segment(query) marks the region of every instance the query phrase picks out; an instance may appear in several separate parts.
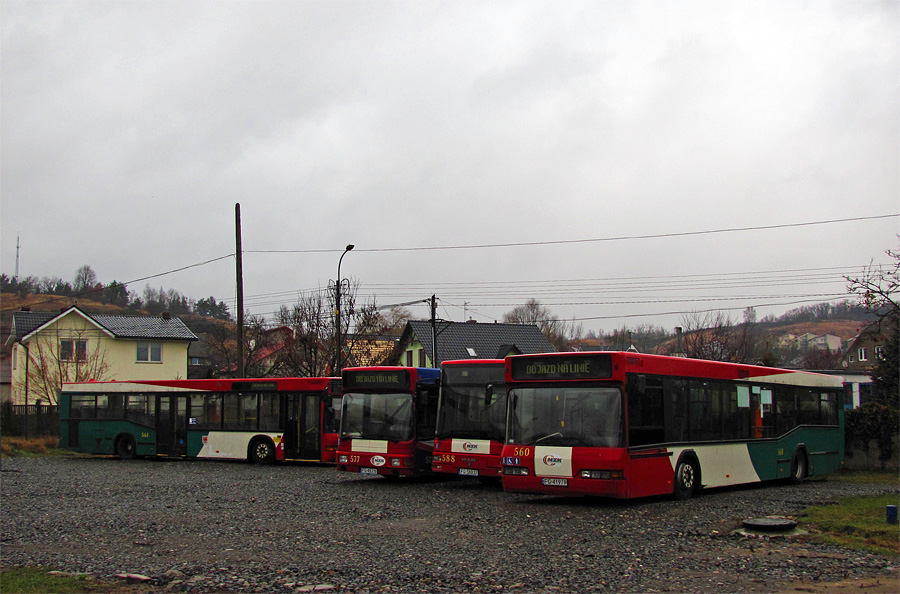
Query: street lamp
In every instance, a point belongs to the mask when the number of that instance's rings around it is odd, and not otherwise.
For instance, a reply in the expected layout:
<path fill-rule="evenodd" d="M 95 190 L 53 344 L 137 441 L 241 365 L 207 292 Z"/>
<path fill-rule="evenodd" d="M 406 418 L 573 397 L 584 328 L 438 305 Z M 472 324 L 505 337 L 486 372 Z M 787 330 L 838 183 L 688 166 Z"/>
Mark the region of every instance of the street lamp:
<path fill-rule="evenodd" d="M 355 247 L 352 243 L 346 246 L 346 247 L 339 260 L 337 271 L 337 280 L 334 285 L 335 293 L 335 317 L 336 339 L 336 363 L 335 367 L 336 375 L 340 376 L 342 368 L 341 351 L 342 351 L 341 328 L 341 292 L 342 284 L 346 283 L 347 290 L 349 291 L 349 281 L 341 279 L 341 274 L 340 270 L 342 261 L 344 256 Z"/>

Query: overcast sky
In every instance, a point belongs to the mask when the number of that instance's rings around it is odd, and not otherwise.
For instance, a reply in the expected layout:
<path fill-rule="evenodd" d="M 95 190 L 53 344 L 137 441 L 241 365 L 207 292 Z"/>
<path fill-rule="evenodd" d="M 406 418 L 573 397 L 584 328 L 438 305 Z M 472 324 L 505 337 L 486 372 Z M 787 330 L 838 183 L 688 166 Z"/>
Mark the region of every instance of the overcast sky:
<path fill-rule="evenodd" d="M 245 297 L 250 313 L 267 314 L 295 301 L 299 292 L 326 288 L 348 243 L 357 247 L 342 260 L 341 272 L 381 305 L 438 297 L 443 319 L 491 321 L 533 296 L 562 318 L 579 320 L 586 331 L 647 324 L 675 327 L 682 312 L 726 307 L 739 320 L 744 307 L 756 306 L 760 318 L 845 294 L 843 275 L 888 260 L 884 250 L 898 248 L 900 197 L 900 1 L 842 1 L 334 2 L 59 2 L 3 0 L 0 4 L 0 197 L 2 201 L 2 272 L 13 276 L 19 237 L 19 276 L 56 276 L 71 281 L 80 265 L 91 265 L 102 282 L 130 281 L 212 260 L 209 264 L 127 285 L 140 294 L 148 282 L 196 299 L 211 296 L 235 304 L 235 248 L 235 204 L 241 203 Z M 424 319 L 426 305 L 408 308 Z"/>

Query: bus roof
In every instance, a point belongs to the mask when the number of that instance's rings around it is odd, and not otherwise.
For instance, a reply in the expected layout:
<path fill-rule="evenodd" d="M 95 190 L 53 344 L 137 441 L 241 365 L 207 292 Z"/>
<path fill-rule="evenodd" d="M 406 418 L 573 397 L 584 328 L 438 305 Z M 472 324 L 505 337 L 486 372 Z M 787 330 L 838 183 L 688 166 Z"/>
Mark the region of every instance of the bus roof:
<path fill-rule="evenodd" d="M 507 366 L 513 360 L 544 358 L 565 358 L 576 359 L 586 357 L 607 356 L 611 358 L 616 378 L 625 373 L 641 373 L 651 375 L 659 375 L 713 379 L 742 380 L 751 382 L 807 386 L 838 387 L 843 385 L 843 377 L 811 372 L 735 363 L 618 351 L 584 351 L 521 355 L 514 355 L 507 358 Z"/>
<path fill-rule="evenodd" d="M 238 378 L 216 379 L 163 380 L 95 381 L 67 383 L 62 384 L 61 392 L 128 392 L 239 391 L 314 391 L 326 389 L 332 382 L 341 380 L 338 378 L 319 377 L 315 378 L 279 377 L 277 378 Z"/>

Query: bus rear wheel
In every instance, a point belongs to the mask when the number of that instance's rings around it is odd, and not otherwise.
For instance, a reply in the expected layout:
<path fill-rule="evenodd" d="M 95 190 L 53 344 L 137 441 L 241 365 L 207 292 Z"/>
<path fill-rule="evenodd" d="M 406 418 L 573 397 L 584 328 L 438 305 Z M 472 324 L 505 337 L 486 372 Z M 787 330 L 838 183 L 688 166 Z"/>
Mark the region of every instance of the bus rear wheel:
<path fill-rule="evenodd" d="M 791 463 L 791 472 L 789 482 L 792 484 L 801 484 L 805 479 L 807 475 L 807 462 L 805 453 L 802 449 L 798 449 L 793 455 Z"/>
<path fill-rule="evenodd" d="M 129 435 L 122 435 L 116 442 L 116 452 L 119 458 L 125 460 L 132 460 L 136 458 L 136 446 L 133 438 Z"/>
<path fill-rule="evenodd" d="M 263 438 L 264 439 L 258 439 L 251 443 L 249 450 L 249 457 L 250 461 L 256 464 L 269 464 L 273 462 L 275 458 L 275 448 L 273 443 L 271 440 Z"/>
<path fill-rule="evenodd" d="M 677 465 L 675 471 L 673 495 L 679 500 L 688 500 L 696 491 L 699 478 L 699 474 L 697 466 L 693 460 L 688 459 L 686 460 L 680 460 Z"/>

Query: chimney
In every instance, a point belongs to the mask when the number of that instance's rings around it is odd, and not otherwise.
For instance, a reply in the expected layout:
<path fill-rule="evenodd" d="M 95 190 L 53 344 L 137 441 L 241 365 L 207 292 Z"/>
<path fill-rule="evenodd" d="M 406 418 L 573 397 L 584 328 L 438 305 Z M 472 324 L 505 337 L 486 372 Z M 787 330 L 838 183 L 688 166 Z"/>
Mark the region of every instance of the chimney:
<path fill-rule="evenodd" d="M 167 321 L 171 319 L 171 315 L 170 312 L 162 312 L 161 317 L 163 320 L 167 320 Z"/>

